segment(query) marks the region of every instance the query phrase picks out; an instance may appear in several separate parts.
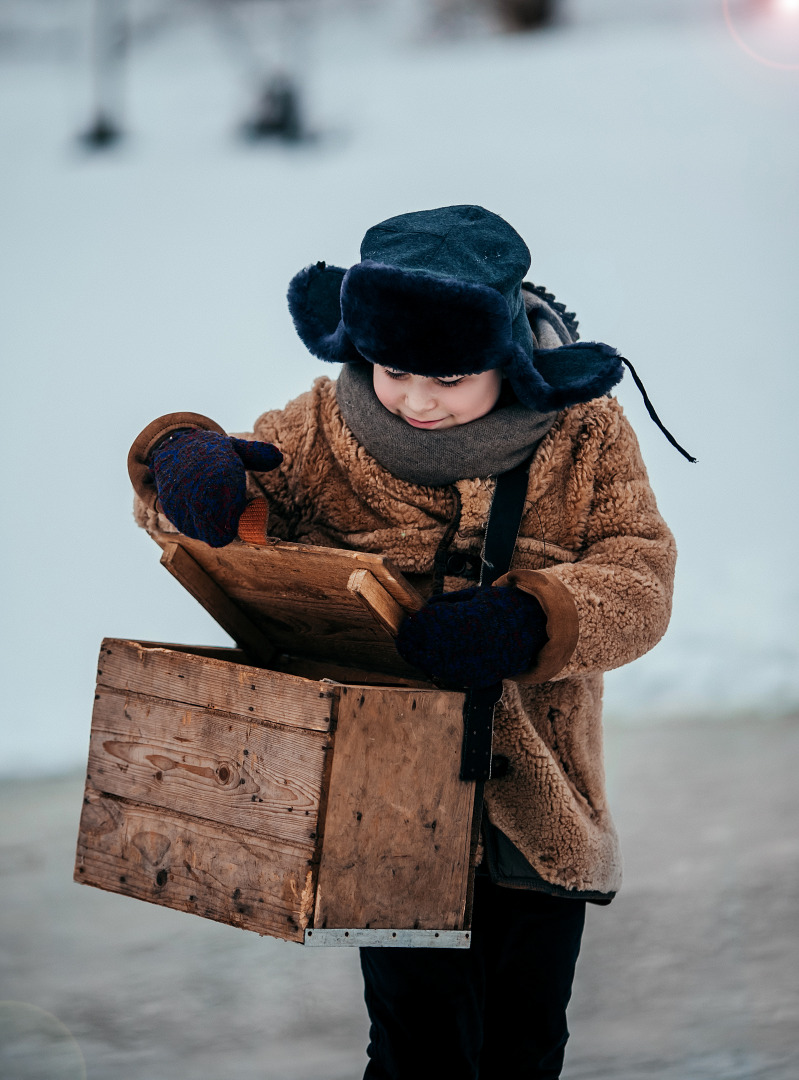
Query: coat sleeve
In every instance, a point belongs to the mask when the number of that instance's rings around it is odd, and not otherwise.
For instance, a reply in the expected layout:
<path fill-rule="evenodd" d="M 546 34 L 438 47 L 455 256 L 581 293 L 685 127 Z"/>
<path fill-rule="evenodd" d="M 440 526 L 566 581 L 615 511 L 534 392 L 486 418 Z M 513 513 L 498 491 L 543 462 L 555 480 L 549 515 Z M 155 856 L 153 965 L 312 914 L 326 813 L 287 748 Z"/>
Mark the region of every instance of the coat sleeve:
<path fill-rule="evenodd" d="M 584 498 L 585 512 L 584 540 L 578 560 L 542 570 L 512 570 L 495 584 L 513 585 L 537 597 L 547 616 L 548 641 L 533 666 L 514 681 L 529 684 L 611 670 L 634 660 L 652 648 L 664 634 L 670 618 L 676 550 L 674 540 L 658 510 L 634 432 L 618 406 L 608 416 L 603 432 L 585 440 L 574 457 L 574 476 Z"/>

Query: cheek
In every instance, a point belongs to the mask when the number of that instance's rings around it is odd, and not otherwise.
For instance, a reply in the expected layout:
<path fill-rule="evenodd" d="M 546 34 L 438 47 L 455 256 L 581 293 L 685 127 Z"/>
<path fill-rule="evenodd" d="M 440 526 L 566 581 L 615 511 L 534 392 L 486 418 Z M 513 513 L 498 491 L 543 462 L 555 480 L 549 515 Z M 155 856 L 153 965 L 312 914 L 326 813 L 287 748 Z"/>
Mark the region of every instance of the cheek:
<path fill-rule="evenodd" d="M 475 381 L 464 388 L 464 395 L 462 399 L 460 412 L 470 419 L 478 419 L 491 411 L 496 404 L 501 390 L 501 377 L 498 372 L 486 373 L 486 378 Z"/>
<path fill-rule="evenodd" d="M 395 411 L 400 395 L 400 384 L 393 380 L 382 372 L 379 367 L 373 367 L 373 386 L 376 396 L 382 405 L 390 411 Z"/>

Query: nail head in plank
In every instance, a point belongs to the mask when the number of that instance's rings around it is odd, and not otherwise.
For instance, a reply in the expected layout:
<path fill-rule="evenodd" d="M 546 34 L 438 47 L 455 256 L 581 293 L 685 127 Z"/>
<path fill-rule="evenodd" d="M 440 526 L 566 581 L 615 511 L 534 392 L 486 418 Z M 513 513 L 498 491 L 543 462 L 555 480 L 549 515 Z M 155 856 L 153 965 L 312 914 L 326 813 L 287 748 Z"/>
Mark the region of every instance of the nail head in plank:
<path fill-rule="evenodd" d="M 332 686 L 293 675 L 192 653 L 162 645 L 108 638 L 103 641 L 98 664 L 98 685 L 138 693 L 195 706 L 229 711 L 251 719 L 324 731 L 329 730 L 332 702 L 336 692 Z"/>
<path fill-rule="evenodd" d="M 82 813 L 74 877 L 79 882 L 261 933 L 302 943 L 313 903 L 313 869 L 304 850 L 237 830 L 87 790 Z"/>
<path fill-rule="evenodd" d="M 463 694 L 440 691 L 391 690 L 369 687 L 341 687 L 322 847 L 314 922 L 315 929 L 348 927 L 462 930 L 465 924 L 474 783 L 459 780 Z"/>

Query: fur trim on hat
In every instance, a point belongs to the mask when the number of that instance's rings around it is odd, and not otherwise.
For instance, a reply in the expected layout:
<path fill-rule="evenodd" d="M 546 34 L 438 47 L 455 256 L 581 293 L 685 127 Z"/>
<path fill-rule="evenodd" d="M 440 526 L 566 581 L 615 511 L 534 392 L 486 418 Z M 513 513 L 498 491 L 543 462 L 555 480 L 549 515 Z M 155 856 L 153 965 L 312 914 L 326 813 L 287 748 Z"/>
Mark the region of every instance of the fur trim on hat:
<path fill-rule="evenodd" d="M 293 277 L 290 283 L 287 296 L 290 313 L 299 336 L 310 352 L 319 359 L 331 362 L 343 362 L 363 360 L 348 337 L 341 319 L 340 300 L 342 281 L 348 271 L 339 267 L 327 266 L 323 261 L 305 268 Z"/>
<path fill-rule="evenodd" d="M 690 461 L 694 461 L 661 423 L 631 362 L 600 342 L 577 342 L 577 319 L 546 290 L 523 279 L 530 266 L 530 253 L 520 236 L 503 219 L 479 206 L 459 205 L 399 215 L 369 229 L 361 246 L 361 262 L 347 270 L 320 262 L 301 271 L 289 284 L 288 303 L 298 334 L 312 354 L 323 360 L 342 363 L 366 361 L 429 377 L 477 374 L 490 369 L 502 370 L 521 405 L 540 413 L 553 412 L 606 395 L 622 378 L 625 363 L 642 394 L 649 414 L 671 443 Z"/>
<path fill-rule="evenodd" d="M 556 348 L 534 349 L 532 356 L 512 338 L 511 312 L 503 295 L 489 287 L 420 271 L 411 272 L 367 260 L 346 270 L 321 263 L 307 267 L 291 280 L 288 295 L 289 308 L 299 335 L 312 354 L 325 361 L 343 363 L 363 360 L 430 377 L 472 374 L 495 368 L 503 369 L 520 403 L 538 412 L 555 411 L 605 394 L 621 380 L 624 368 L 616 350 L 602 343 L 576 342 Z"/>
<path fill-rule="evenodd" d="M 419 271 L 411 272 L 366 260 L 350 268 L 343 280 L 341 294 L 341 316 L 349 337 L 361 355 L 371 362 L 424 376 L 439 377 L 455 374 L 473 374 L 506 365 L 512 347 L 510 310 L 504 297 L 494 289 L 449 277 Z"/>
<path fill-rule="evenodd" d="M 605 395 L 622 379 L 624 368 L 617 350 L 603 343 L 595 342 L 577 342 L 552 349 L 536 349 L 532 365 L 526 353 L 519 346 L 513 362 L 505 371 L 518 398 L 525 406 L 541 411 L 558 410 Z"/>

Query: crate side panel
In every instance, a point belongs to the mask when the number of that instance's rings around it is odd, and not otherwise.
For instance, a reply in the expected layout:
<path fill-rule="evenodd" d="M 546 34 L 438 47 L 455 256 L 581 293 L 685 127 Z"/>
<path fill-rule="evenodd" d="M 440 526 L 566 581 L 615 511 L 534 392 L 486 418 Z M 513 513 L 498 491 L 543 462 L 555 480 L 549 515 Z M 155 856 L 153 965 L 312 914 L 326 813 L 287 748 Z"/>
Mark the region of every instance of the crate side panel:
<path fill-rule="evenodd" d="M 459 780 L 463 695 L 432 691 L 345 687 L 341 691 L 319 870 L 314 927 L 463 930 L 469 878 L 470 835 L 475 785 Z"/>
<path fill-rule="evenodd" d="M 329 730 L 333 688 L 295 676 L 175 650 L 145 647 L 134 641 L 107 639 L 102 644 L 98 666 L 98 684 L 159 697 L 196 706 L 216 708 L 241 714 L 249 718 L 322 731 Z"/>
<path fill-rule="evenodd" d="M 94 704 L 87 782 L 94 789 L 157 807 L 163 807 L 308 848 L 311 853 L 315 847 L 323 776 L 330 735 L 321 732 L 248 721 L 233 714 L 224 714 L 98 686 Z"/>
<path fill-rule="evenodd" d="M 80 825 L 75 871 L 75 881 L 282 939 L 301 941 L 312 910 L 313 898 L 312 871 L 306 852 L 286 844 L 262 840 L 250 834 L 87 790 Z"/>

